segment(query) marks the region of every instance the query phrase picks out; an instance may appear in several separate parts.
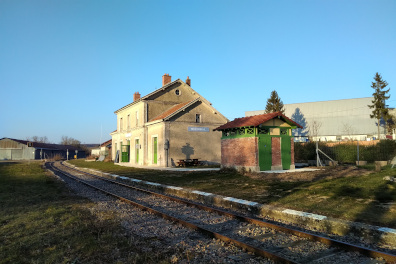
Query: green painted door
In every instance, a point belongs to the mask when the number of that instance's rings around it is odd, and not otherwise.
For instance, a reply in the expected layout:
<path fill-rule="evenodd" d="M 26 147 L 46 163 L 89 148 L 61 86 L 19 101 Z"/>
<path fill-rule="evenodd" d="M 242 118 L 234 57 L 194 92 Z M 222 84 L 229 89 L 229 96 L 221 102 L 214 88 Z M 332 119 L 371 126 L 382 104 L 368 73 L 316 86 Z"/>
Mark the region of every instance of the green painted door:
<path fill-rule="evenodd" d="M 272 162 L 271 140 L 271 136 L 260 136 L 258 139 L 259 159 L 259 163 L 260 171 L 264 171 L 271 170 Z"/>
<path fill-rule="evenodd" d="M 139 163 L 139 150 L 140 148 L 139 139 L 135 139 L 135 163 Z"/>
<path fill-rule="evenodd" d="M 290 169 L 291 161 L 291 137 L 289 136 L 281 136 L 281 150 L 282 162 L 282 166 L 284 170 L 288 170 Z"/>
<path fill-rule="evenodd" d="M 130 145 L 121 145 L 121 162 L 129 162 L 129 155 Z"/>
<path fill-rule="evenodd" d="M 157 164 L 157 141 L 158 141 L 157 137 L 154 137 L 153 140 L 153 164 Z"/>

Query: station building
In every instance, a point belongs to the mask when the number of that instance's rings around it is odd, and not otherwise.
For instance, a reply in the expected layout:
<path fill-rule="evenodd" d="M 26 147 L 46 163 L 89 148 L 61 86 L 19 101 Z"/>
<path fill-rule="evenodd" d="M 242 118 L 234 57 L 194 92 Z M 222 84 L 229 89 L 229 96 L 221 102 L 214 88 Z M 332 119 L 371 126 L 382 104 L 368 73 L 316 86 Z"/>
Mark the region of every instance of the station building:
<path fill-rule="evenodd" d="M 372 104 L 373 97 L 360 98 L 339 100 L 289 104 L 284 104 L 285 114 L 304 127 L 301 129 L 296 129 L 293 131 L 296 141 L 306 141 L 309 137 L 316 141 L 338 141 L 346 139 L 349 140 L 360 140 L 364 141 L 368 140 L 377 139 L 378 135 L 376 120 L 369 117 L 373 110 L 367 106 Z M 260 110 L 256 111 L 246 111 L 244 116 L 251 116 L 265 113 L 265 110 Z M 380 129 L 380 139 L 385 139 L 387 133 L 383 125 Z"/>
<path fill-rule="evenodd" d="M 211 103 L 191 88 L 191 79 L 187 78 L 185 82 L 179 79 L 172 81 L 170 74 L 164 74 L 162 78 L 162 87 L 143 97 L 137 91 L 134 95 L 133 102 L 115 111 L 117 118 L 117 130 L 111 133 L 112 139 L 112 157 L 115 162 L 126 165 L 136 165 L 170 167 L 177 166 L 179 160 L 196 159 L 208 164 L 219 164 L 221 160 L 221 132 L 212 130 L 215 128 L 228 122 L 228 119 L 216 110 Z"/>

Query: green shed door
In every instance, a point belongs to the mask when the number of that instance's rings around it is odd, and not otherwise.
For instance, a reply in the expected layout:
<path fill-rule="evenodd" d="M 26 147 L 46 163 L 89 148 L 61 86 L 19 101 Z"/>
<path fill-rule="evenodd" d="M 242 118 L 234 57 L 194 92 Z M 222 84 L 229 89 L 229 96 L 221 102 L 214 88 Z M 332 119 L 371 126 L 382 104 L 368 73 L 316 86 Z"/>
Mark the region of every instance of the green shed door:
<path fill-rule="evenodd" d="M 282 136 L 281 139 L 281 148 L 282 162 L 282 166 L 284 170 L 289 170 L 291 165 L 291 137 L 289 136 Z"/>
<path fill-rule="evenodd" d="M 271 137 L 269 136 L 262 136 L 258 138 L 259 156 L 259 163 L 260 171 L 264 171 L 271 170 L 272 163 L 271 144 Z"/>
<path fill-rule="evenodd" d="M 157 164 L 157 141 L 158 141 L 157 137 L 154 137 L 153 140 L 153 164 Z"/>

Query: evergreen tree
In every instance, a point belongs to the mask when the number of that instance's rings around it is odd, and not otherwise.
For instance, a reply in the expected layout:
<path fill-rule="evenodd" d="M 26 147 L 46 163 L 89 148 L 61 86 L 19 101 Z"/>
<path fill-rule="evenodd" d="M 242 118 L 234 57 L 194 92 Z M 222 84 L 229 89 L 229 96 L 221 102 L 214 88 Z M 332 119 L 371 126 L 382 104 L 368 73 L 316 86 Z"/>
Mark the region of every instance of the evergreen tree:
<path fill-rule="evenodd" d="M 268 113 L 278 112 L 281 111 L 283 115 L 284 113 L 284 106 L 282 101 L 279 97 L 276 91 L 272 91 L 270 97 L 267 101 L 267 106 L 266 104 L 265 112 Z"/>
<path fill-rule="evenodd" d="M 376 119 L 377 121 L 378 135 L 378 139 L 380 139 L 380 123 L 381 119 L 386 120 L 390 118 L 388 111 L 386 107 L 385 100 L 389 99 L 391 97 L 386 95 L 389 91 L 391 89 L 384 90 L 388 84 L 386 81 L 382 80 L 381 74 L 380 76 L 377 71 L 374 78 L 375 82 L 372 82 L 371 89 L 372 87 L 375 91 L 373 94 L 374 100 L 372 100 L 372 105 L 367 105 L 370 107 L 369 108 L 373 109 L 372 114 L 370 114 L 370 118 Z"/>

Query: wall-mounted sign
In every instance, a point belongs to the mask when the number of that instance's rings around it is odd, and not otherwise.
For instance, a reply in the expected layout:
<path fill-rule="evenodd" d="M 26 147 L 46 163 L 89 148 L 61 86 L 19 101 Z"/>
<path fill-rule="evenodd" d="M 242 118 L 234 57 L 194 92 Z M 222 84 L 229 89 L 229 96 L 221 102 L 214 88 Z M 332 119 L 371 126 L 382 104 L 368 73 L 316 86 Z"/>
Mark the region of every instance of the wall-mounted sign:
<path fill-rule="evenodd" d="M 188 131 L 191 132 L 208 132 L 210 131 L 209 127 L 188 127 Z"/>
<path fill-rule="evenodd" d="M 127 133 L 126 135 L 125 133 L 125 137 L 131 137 L 131 133 Z"/>

